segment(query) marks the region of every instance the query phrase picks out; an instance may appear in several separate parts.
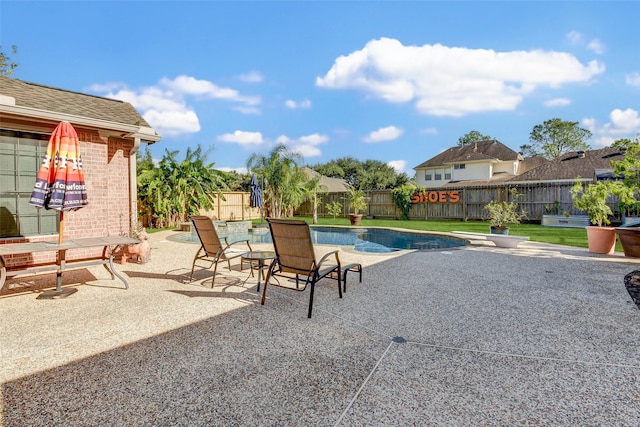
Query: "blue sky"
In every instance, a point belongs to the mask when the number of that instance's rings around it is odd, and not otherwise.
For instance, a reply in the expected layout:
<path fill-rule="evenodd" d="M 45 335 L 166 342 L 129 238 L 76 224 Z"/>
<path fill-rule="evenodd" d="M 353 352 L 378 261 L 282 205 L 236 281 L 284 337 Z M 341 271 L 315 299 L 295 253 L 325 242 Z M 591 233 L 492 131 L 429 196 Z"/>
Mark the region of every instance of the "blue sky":
<path fill-rule="evenodd" d="M 0 42 L 6 54 L 12 45 L 18 45 L 16 78 L 56 87 L 130 101 L 163 138 L 150 149 L 157 159 L 167 150 L 185 152 L 187 147 L 213 148 L 208 157 L 220 169 L 244 169 L 251 153 L 267 154 L 279 141 L 303 155 L 304 164 L 312 165 L 343 157 L 379 160 L 413 176 L 415 166 L 457 143 L 458 138 L 475 129 L 517 150 L 528 142 L 532 127 L 554 117 L 577 122 L 592 131 L 591 148 L 603 147 L 620 138 L 634 138 L 640 134 L 640 38 L 637 31 L 640 1 L 505 2 L 365 1 L 233 1 L 47 1 L 41 2 L 1 0 L 0 7 Z"/>

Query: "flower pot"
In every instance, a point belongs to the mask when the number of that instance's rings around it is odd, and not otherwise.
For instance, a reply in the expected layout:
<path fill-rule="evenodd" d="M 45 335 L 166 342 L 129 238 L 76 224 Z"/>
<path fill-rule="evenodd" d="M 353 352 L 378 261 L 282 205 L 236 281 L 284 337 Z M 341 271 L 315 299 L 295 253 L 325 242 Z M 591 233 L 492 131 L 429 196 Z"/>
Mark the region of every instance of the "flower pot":
<path fill-rule="evenodd" d="M 608 227 L 588 226 L 586 227 L 589 251 L 593 253 L 613 255 L 615 249 L 616 235 L 615 227 Z"/>
<path fill-rule="evenodd" d="M 634 227 L 634 228 L 619 227 L 615 229 L 615 231 L 619 238 L 625 255 L 629 257 L 640 258 L 640 230 Z"/>
<path fill-rule="evenodd" d="M 491 226 L 490 229 L 490 234 L 497 234 L 508 235 L 509 231 L 509 229 L 508 227 L 500 226 Z"/>
<path fill-rule="evenodd" d="M 349 217 L 351 225 L 359 225 L 361 220 L 363 216 L 362 214 L 349 214 Z"/>

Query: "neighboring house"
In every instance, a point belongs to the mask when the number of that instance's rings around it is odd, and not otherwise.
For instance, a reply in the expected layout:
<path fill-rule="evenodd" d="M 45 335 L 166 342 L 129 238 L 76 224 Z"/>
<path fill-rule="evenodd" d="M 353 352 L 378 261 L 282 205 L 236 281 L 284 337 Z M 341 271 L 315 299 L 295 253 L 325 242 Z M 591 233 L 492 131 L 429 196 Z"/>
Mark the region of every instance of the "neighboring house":
<path fill-rule="evenodd" d="M 345 214 L 347 210 L 345 196 L 348 190 L 349 186 L 344 179 L 329 177 L 322 175 L 308 167 L 303 167 L 302 170 L 311 178 L 319 178 L 319 191 L 318 193 L 319 199 L 323 202 L 318 205 L 318 214 L 323 215 L 327 214 L 326 209 L 328 203 L 339 201 L 338 202 L 342 203 Z M 312 201 L 306 201 L 294 211 L 296 215 L 311 216 L 314 214 L 313 204 Z"/>
<path fill-rule="evenodd" d="M 129 103 L 23 81 L 0 75 L 0 243 L 48 238 L 57 233 L 56 212 L 36 208 L 28 204 L 35 180 L 35 176 L 44 155 L 50 134 L 61 120 L 70 122 L 78 132 L 89 205 L 79 210 L 65 214 L 65 238 L 103 236 L 129 234 L 132 224 L 137 221 L 136 197 L 136 153 L 142 143 L 151 144 L 160 140 L 160 136 Z"/>
<path fill-rule="evenodd" d="M 449 186 L 478 185 L 498 184 L 510 179 L 521 173 L 545 162 L 544 158 L 538 157 L 525 159 L 518 153 L 496 140 L 485 140 L 462 146 L 453 147 L 413 168 L 416 172 L 416 183 L 419 187 L 432 188 L 437 188 Z"/>
<path fill-rule="evenodd" d="M 349 187 L 347 183 L 344 179 L 338 178 L 328 177 L 320 174 L 312 169 L 308 167 L 303 167 L 302 170 L 311 178 L 315 178 L 319 177 L 320 193 L 346 193 Z"/>
<path fill-rule="evenodd" d="M 573 182 L 578 178 L 582 181 L 591 181 L 599 179 L 611 179 L 613 175 L 612 161 L 618 161 L 623 159 L 624 153 L 618 148 L 613 148 L 610 147 L 601 149 L 575 152 L 570 152 L 510 179 L 508 183 L 534 183 L 551 182 L 555 183 L 568 182 Z"/>

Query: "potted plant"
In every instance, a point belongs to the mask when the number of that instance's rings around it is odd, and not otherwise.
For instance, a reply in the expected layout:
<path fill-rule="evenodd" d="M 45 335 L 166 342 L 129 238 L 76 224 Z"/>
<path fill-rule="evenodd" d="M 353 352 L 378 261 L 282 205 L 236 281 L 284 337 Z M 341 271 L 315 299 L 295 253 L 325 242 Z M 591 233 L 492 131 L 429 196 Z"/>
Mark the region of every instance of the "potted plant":
<path fill-rule="evenodd" d="M 613 162 L 614 172 L 614 176 L 619 179 L 612 183 L 612 193 L 619 197 L 623 223 L 622 226 L 615 229 L 616 233 L 619 237 L 625 256 L 634 257 L 640 257 L 640 236 L 638 212 L 640 204 L 640 145 L 636 143 L 632 143 L 626 146 L 625 154 L 622 160 Z"/>
<path fill-rule="evenodd" d="M 600 181 L 595 183 L 591 183 L 584 187 L 580 181 L 576 180 L 575 185 L 570 189 L 573 202 L 575 208 L 585 211 L 593 225 L 586 227 L 589 251 L 594 253 L 607 254 L 614 254 L 616 236 L 614 227 L 606 227 L 610 222 L 609 217 L 614 214 L 611 209 L 607 204 L 607 199 L 612 193 L 612 183 Z"/>
<path fill-rule="evenodd" d="M 347 191 L 347 196 L 349 208 L 353 211 L 349 215 L 351 225 L 359 225 L 363 215 L 358 212 L 363 211 L 366 209 L 366 201 L 364 191 L 360 189 L 356 189 L 353 187 L 349 187 Z"/>
<path fill-rule="evenodd" d="M 520 194 L 516 190 L 511 190 L 511 201 L 506 201 L 498 202 L 493 200 L 483 207 L 488 213 L 488 218 L 490 222 L 490 228 L 491 234 L 508 234 L 509 228 L 507 224 L 519 224 L 522 220 L 526 218 L 526 211 L 519 211 L 519 204 L 516 199 L 520 197 Z"/>

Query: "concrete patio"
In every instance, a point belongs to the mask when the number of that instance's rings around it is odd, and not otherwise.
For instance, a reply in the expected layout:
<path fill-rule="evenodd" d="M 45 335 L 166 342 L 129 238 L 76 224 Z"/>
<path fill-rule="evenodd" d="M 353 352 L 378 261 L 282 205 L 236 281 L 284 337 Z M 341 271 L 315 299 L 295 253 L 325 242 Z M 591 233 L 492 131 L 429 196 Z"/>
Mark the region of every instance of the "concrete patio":
<path fill-rule="evenodd" d="M 342 248 L 340 260 L 364 265 L 363 284 L 351 273 L 345 296 L 340 301 L 333 281 L 321 282 L 316 291 L 313 318 L 306 318 L 309 293 L 269 287 L 267 304 L 261 306 L 253 278 L 245 271 L 221 269 L 214 288 L 209 288 L 211 272 L 199 271 L 195 282 L 186 283 L 197 245 L 174 240 L 179 231 L 151 234 L 151 262 L 116 266 L 130 281 L 127 291 L 101 267 L 73 271 L 65 276 L 65 285 L 77 286 L 78 292 L 63 300 L 36 300 L 42 286 L 53 281 L 53 275 L 10 280 L 0 296 L 0 346 L 1 374 L 0 425 L 8 426 L 260 426 L 597 425 L 640 425 L 640 312 L 626 290 L 622 279 L 629 272 L 640 269 L 640 259 L 591 254 L 585 249 L 526 242 L 516 249 L 495 248 L 489 243 L 448 251 L 406 251 L 390 254 L 363 254 Z"/>

